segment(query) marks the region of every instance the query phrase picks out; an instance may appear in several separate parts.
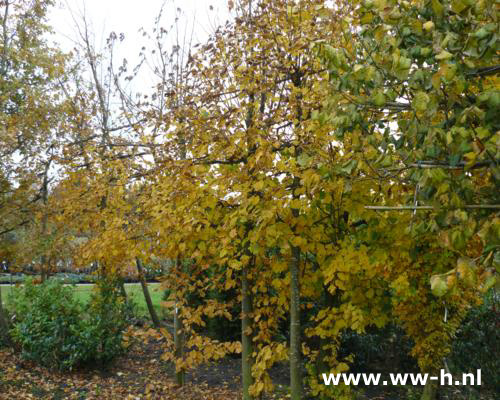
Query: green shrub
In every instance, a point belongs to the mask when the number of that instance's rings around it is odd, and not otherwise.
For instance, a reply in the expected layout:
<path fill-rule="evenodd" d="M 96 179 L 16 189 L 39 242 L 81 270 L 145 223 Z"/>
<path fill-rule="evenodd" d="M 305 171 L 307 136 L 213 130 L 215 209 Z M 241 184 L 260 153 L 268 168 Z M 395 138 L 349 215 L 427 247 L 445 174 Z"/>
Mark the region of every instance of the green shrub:
<path fill-rule="evenodd" d="M 5 309 L 3 309 L 3 314 L 4 320 L 0 322 L 0 350 L 4 347 L 8 347 L 10 344 L 10 336 L 8 330 L 8 315 Z"/>
<path fill-rule="evenodd" d="M 23 358 L 34 361 L 46 366 L 53 366 L 59 369 L 70 369 L 75 365 L 82 361 L 81 341 L 82 317 L 82 309 L 80 304 L 74 299 L 71 287 L 65 287 L 56 281 L 48 281 L 41 285 L 34 285 L 31 280 L 27 280 L 24 286 L 14 292 L 12 303 L 16 320 L 12 332 L 13 339 L 21 348 Z"/>
<path fill-rule="evenodd" d="M 12 274 L 0 274 L 0 283 L 7 283 L 9 284 L 22 283 L 25 279 L 24 275 Z"/>
<path fill-rule="evenodd" d="M 456 373 L 465 373 L 474 372 L 478 369 L 481 369 L 483 385 L 500 392 L 500 359 L 500 312 L 494 291 L 490 291 L 482 305 L 471 309 L 457 332 L 453 345 L 452 352 L 449 358 L 451 370 Z"/>
<path fill-rule="evenodd" d="M 412 342 L 405 334 L 403 329 L 393 324 L 389 324 L 382 328 L 369 327 L 366 332 L 362 334 L 349 330 L 342 335 L 341 344 L 339 351 L 339 357 L 344 358 L 351 354 L 355 357 L 350 369 L 354 372 L 365 372 L 369 371 L 384 372 L 394 372 L 398 371 L 413 372 L 418 372 L 418 367 L 415 359 L 410 356 L 410 352 L 413 346 Z"/>
<path fill-rule="evenodd" d="M 116 280 L 112 279 L 101 279 L 96 284 L 89 303 L 89 318 L 88 322 L 90 327 L 86 332 L 92 336 L 86 339 L 90 341 L 90 346 L 94 352 L 95 356 L 95 360 L 102 364 L 106 364 L 122 351 L 123 333 L 127 325 L 127 321 L 133 314 L 133 305 L 123 298 Z"/>
<path fill-rule="evenodd" d="M 34 361 L 44 366 L 61 370 L 70 370 L 78 366 L 98 362 L 101 366 L 110 361 L 122 351 L 122 333 L 126 325 L 123 300 L 119 300 L 116 289 L 109 289 L 107 282 L 98 286 L 88 306 L 84 307 L 73 295 L 74 288 L 62 285 L 58 280 L 49 280 L 43 284 L 35 285 L 28 280 L 23 287 L 15 291 L 12 301 L 12 306 L 15 317 L 14 325 L 11 333 L 14 341 L 21 349 L 23 358 Z"/>

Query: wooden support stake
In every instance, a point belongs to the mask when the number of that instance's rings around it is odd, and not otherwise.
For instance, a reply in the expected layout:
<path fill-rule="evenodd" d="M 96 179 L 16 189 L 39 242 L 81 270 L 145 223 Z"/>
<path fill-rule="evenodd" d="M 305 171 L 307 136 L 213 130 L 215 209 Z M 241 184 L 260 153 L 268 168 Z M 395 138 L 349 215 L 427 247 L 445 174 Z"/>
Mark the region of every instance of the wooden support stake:
<path fill-rule="evenodd" d="M 368 209 L 382 211 L 402 211 L 431 210 L 435 210 L 440 209 L 439 207 L 429 206 L 366 206 L 363 208 Z M 460 207 L 441 207 L 444 209 L 500 209 L 500 205 L 465 205 Z"/>

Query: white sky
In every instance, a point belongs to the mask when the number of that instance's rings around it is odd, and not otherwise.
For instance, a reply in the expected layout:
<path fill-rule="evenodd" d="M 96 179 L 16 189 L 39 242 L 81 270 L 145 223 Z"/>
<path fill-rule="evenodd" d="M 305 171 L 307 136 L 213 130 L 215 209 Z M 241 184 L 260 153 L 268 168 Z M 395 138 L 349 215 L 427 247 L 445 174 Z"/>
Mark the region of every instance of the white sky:
<path fill-rule="evenodd" d="M 172 25 L 176 8 L 180 8 L 184 13 L 185 19 L 180 21 L 180 26 L 183 27 L 188 24 L 190 32 L 193 26 L 194 44 L 198 42 L 204 42 L 217 25 L 222 24 L 230 17 L 227 8 L 227 0 L 76 0 L 57 0 L 57 4 L 50 12 L 49 22 L 55 32 L 55 40 L 61 45 L 63 50 L 69 51 L 74 47 L 72 42 L 77 38 L 73 16 L 78 21 L 84 12 L 95 35 L 95 45 L 97 50 L 103 47 L 110 32 L 114 31 L 118 36 L 121 32 L 125 34 L 125 49 L 120 49 L 120 57 L 126 57 L 132 65 L 141 48 L 145 43 L 138 30 L 142 27 L 149 32 L 163 3 L 165 3 L 162 21 L 162 25 L 166 30 Z"/>
<path fill-rule="evenodd" d="M 227 0 L 65 0 L 56 0 L 56 5 L 49 10 L 49 23 L 54 33 L 52 40 L 58 43 L 62 50 L 67 52 L 72 51 L 79 39 L 75 23 L 82 25 L 82 16 L 85 16 L 94 37 L 94 47 L 97 53 L 104 49 L 108 37 L 111 32 L 115 32 L 119 36 L 122 32 L 126 37 L 122 43 L 118 42 L 114 49 L 114 60 L 115 70 L 123 59 L 127 59 L 130 72 L 139 61 L 139 54 L 142 47 L 146 46 L 146 54 L 149 54 L 150 46 L 152 42 L 142 35 L 139 28 L 144 28 L 153 38 L 152 29 L 162 6 L 163 10 L 160 26 L 170 32 L 179 8 L 182 12 L 178 25 L 180 31 L 179 38 L 181 42 L 185 34 L 192 39 L 192 45 L 205 42 L 218 26 L 222 25 L 231 17 L 227 7 Z M 156 82 L 151 74 L 151 70 L 143 66 L 138 76 L 129 84 L 123 88 L 132 92 L 147 92 Z M 174 35 L 164 45 L 164 50 L 170 50 L 175 41 Z"/>

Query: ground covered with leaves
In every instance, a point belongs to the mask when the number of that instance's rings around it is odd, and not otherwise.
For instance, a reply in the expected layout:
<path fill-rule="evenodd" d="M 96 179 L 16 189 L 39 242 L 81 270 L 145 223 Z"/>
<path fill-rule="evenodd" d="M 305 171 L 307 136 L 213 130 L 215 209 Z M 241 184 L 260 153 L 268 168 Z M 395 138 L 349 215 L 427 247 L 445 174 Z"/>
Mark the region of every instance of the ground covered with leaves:
<path fill-rule="evenodd" d="M 70 373 L 60 373 L 46 369 L 22 360 L 19 354 L 9 349 L 0 349 L 0 399 L 82 399 L 165 399 L 206 400 L 239 399 L 239 393 L 235 388 L 235 382 L 215 382 L 212 376 L 206 382 L 198 376 L 182 388 L 175 384 L 169 367 L 161 358 L 164 344 L 161 339 L 152 337 L 144 330 L 135 332 L 133 341 L 127 353 L 118 359 L 107 369 L 91 368 Z"/>
<path fill-rule="evenodd" d="M 164 340 L 157 331 L 147 328 L 133 328 L 126 337 L 130 344 L 127 352 L 105 369 L 94 366 L 69 373 L 62 373 L 44 368 L 23 360 L 18 352 L 12 349 L 0 349 L 0 399 L 43 399 L 47 400 L 70 399 L 86 400 L 97 399 L 155 399 L 212 400 L 235 400 L 241 398 L 240 389 L 241 359 L 227 357 L 214 364 L 200 366 L 187 373 L 187 384 L 181 388 L 174 381 L 174 369 L 171 364 L 162 360 L 165 344 Z M 413 387 L 359 387 L 354 398 L 362 400 L 385 400 L 418 399 L 421 389 Z M 277 365 L 270 371 L 276 392 L 265 397 L 266 400 L 286 399 L 290 397 L 287 388 L 288 375 L 287 364 Z M 491 400 L 496 397 L 492 392 L 468 394 L 463 388 L 445 388 L 441 395 L 444 400 L 456 399 L 465 400 L 472 399 Z"/>

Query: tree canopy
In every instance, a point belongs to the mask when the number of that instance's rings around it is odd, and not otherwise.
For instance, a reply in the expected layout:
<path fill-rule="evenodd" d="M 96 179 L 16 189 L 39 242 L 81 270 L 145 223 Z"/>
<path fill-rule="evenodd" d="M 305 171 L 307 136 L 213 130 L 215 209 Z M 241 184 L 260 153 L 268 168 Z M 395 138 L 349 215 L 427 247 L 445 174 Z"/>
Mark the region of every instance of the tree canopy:
<path fill-rule="evenodd" d="M 329 387 L 321 384 L 321 373 L 348 371 L 350 358 L 339 355 L 341 334 L 397 323 L 414 342 L 412 352 L 423 372 L 434 372 L 444 365 L 454 335 L 469 307 L 480 302 L 482 293 L 495 286 L 499 268 L 499 165 L 498 8 L 496 2 L 459 0 L 379 0 L 326 2 L 318 0 L 242 0 L 232 6 L 235 18 L 217 30 L 206 43 L 187 49 L 161 46 L 167 31 L 156 24 L 153 37 L 158 51 L 152 91 L 134 98 L 123 89 L 130 76 L 126 62 L 115 71 L 111 51 L 121 39 L 112 34 L 102 55 L 91 46 L 87 29 L 81 29 L 81 59 L 86 60 L 90 75 L 78 70 L 68 71 L 73 62 L 56 49 L 50 49 L 42 39 L 47 1 L 4 4 L 0 89 L 2 125 L 0 179 L 0 230 L 3 234 L 25 223 L 43 238 L 35 257 L 55 257 L 65 247 L 76 264 L 98 263 L 104 271 L 118 273 L 130 263 L 170 261 L 164 285 L 172 293 L 165 305 L 176 310 L 185 342 L 181 354 L 173 339 L 164 357 L 175 361 L 178 372 L 229 353 L 243 353 L 243 399 L 252 399 L 273 388 L 268 372 L 273 363 L 289 359 L 292 399 L 302 399 L 306 390 L 321 398 L 350 398 L 348 386 Z M 199 332 L 209 317 L 231 318 L 235 306 L 242 321 L 241 342 L 220 342 Z M 58 165 L 53 185 L 49 184 L 52 163 Z M 288 323 L 288 337 L 279 336 L 279 327 Z M 32 203 L 37 205 L 25 219 L 22 212 Z M 117 110 L 110 105 L 112 95 L 121 102 Z M 107 68 L 104 81 L 97 69 Z"/>

